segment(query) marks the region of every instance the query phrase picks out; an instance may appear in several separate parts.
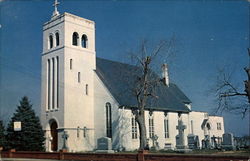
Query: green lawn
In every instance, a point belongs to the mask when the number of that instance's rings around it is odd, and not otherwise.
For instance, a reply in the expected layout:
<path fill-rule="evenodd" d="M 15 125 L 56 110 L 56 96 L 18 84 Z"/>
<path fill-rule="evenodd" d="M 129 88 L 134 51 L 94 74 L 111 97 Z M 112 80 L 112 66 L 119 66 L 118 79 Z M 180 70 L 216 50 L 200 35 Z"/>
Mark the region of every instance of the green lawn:
<path fill-rule="evenodd" d="M 207 150 L 201 149 L 203 150 L 194 150 L 187 153 L 184 154 L 201 154 L 207 155 L 205 154 L 211 155 L 209 154 L 214 155 L 235 155 L 246 156 L 250 156 L 250 149 L 245 149 L 237 151 L 225 151 L 213 149 L 209 149 Z M 154 154 L 183 154 L 185 153 L 179 153 L 173 150 L 161 150 L 157 151 L 149 151 L 149 153 Z M 125 151 L 123 152 L 116 152 L 119 153 L 137 153 L 137 151 Z"/>

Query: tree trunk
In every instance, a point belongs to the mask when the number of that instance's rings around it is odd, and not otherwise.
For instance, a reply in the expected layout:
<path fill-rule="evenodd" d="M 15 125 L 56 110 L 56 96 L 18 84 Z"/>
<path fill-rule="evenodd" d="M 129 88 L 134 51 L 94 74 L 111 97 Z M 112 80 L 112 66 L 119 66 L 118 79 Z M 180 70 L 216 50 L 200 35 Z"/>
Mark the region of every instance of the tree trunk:
<path fill-rule="evenodd" d="M 245 68 L 246 74 L 247 72 L 248 80 L 245 81 L 245 91 L 247 95 L 249 104 L 250 102 L 250 69 L 249 68 Z"/>
<path fill-rule="evenodd" d="M 145 116 L 144 111 L 142 112 L 141 113 L 137 115 L 137 120 L 136 118 L 139 127 L 140 141 L 140 145 L 139 150 L 144 150 L 146 146 L 146 131 L 145 120 Z"/>

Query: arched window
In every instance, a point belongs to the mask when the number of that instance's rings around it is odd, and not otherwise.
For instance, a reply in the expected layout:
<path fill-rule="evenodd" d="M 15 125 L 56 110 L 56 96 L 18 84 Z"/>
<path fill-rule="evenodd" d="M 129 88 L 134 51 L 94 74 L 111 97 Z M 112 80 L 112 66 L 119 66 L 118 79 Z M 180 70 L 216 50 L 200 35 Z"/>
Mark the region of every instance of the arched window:
<path fill-rule="evenodd" d="M 50 79 L 52 78 L 50 78 L 51 74 L 50 71 L 51 73 L 51 68 L 50 59 L 48 59 L 47 62 L 47 70 L 48 68 L 47 75 L 47 94 L 48 98 L 47 96 L 48 104 L 47 106 L 49 107 L 46 109 L 50 110 L 51 101 L 50 98 L 50 93 L 51 95 L 50 91 L 51 85 L 50 87 L 51 83 L 50 85 L 51 81 Z"/>
<path fill-rule="evenodd" d="M 59 39 L 59 34 L 58 31 L 55 35 L 56 39 L 56 46 L 59 46 L 59 42 L 60 44 Z"/>
<path fill-rule="evenodd" d="M 54 109 L 55 105 L 55 60 L 56 59 L 52 58 L 52 109 Z"/>
<path fill-rule="evenodd" d="M 53 36 L 51 34 L 49 37 L 49 48 L 50 50 L 53 46 Z"/>
<path fill-rule="evenodd" d="M 85 90 L 85 94 L 88 95 L 88 84 L 86 84 Z"/>
<path fill-rule="evenodd" d="M 80 127 L 78 125 L 77 130 L 77 138 L 81 137 L 80 136 Z"/>
<path fill-rule="evenodd" d="M 57 67 L 57 106 L 56 106 L 58 109 L 59 105 L 59 72 L 60 74 L 59 67 L 59 56 L 56 56 L 56 58 L 57 64 L 56 62 L 57 66 L 56 69 Z"/>
<path fill-rule="evenodd" d="M 211 126 L 210 123 L 207 123 L 206 126 L 208 130 L 211 130 Z"/>
<path fill-rule="evenodd" d="M 80 74 L 82 73 L 78 72 L 78 83 L 82 82 L 81 81 L 81 75 Z"/>
<path fill-rule="evenodd" d="M 217 123 L 217 130 L 221 130 L 222 128 L 221 127 L 221 123 Z"/>
<path fill-rule="evenodd" d="M 137 123 L 135 119 L 135 115 L 133 114 L 131 119 L 132 127 L 132 139 L 137 139 L 138 138 L 137 129 Z"/>
<path fill-rule="evenodd" d="M 149 137 L 152 138 L 154 137 L 154 123 L 153 112 L 150 111 L 149 114 Z"/>
<path fill-rule="evenodd" d="M 84 33 L 84 35 L 82 35 L 81 42 L 81 44 L 83 48 L 87 48 L 88 43 L 87 45 L 88 41 L 87 37 Z"/>
<path fill-rule="evenodd" d="M 108 101 L 108 103 L 106 103 L 106 131 L 107 137 L 112 138 L 112 114 L 111 109 L 111 105 Z"/>
<path fill-rule="evenodd" d="M 169 122 L 168 113 L 165 112 L 164 115 L 164 138 L 169 138 Z"/>
<path fill-rule="evenodd" d="M 193 124 L 193 120 L 191 120 L 191 134 L 194 134 Z"/>
<path fill-rule="evenodd" d="M 77 32 L 74 32 L 72 38 L 72 45 L 77 46 L 78 46 L 78 42 L 79 36 Z"/>
<path fill-rule="evenodd" d="M 72 70 L 73 62 L 72 58 L 71 60 L 70 58 L 70 70 Z"/>

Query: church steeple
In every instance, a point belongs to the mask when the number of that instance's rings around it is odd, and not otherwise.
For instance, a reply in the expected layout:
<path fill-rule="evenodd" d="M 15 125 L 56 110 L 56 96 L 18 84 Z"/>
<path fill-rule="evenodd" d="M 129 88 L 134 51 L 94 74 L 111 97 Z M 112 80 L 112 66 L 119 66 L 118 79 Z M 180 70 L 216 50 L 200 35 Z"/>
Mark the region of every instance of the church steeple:
<path fill-rule="evenodd" d="M 41 121 L 47 137 L 46 145 L 46 149 L 54 151 L 64 148 L 63 144 L 65 140 L 61 137 L 66 131 L 68 135 L 67 144 L 69 151 L 90 151 L 95 145 L 95 132 L 86 132 L 86 137 L 82 135 L 79 135 L 79 130 L 66 130 L 69 128 L 81 128 L 85 127 L 89 129 L 94 129 L 94 97 L 96 60 L 95 47 L 95 22 L 65 12 L 60 14 L 57 9 L 59 4 L 58 0 L 54 0 L 53 5 L 53 13 L 49 21 L 43 24 L 43 40 L 42 65 L 41 110 Z M 54 130 L 59 128 L 62 130 Z"/>
<path fill-rule="evenodd" d="M 57 7 L 60 3 L 56 0 L 55 1 L 53 5 L 54 7 L 54 13 L 53 11 L 52 18 L 53 18 L 59 15 L 60 15 L 57 9 Z"/>

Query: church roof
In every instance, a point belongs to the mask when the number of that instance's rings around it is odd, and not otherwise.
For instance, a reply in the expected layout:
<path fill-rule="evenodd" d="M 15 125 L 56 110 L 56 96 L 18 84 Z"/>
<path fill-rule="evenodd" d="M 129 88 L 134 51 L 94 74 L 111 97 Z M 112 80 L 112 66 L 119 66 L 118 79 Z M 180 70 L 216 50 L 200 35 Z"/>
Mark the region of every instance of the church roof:
<path fill-rule="evenodd" d="M 138 67 L 131 65 L 99 58 L 96 58 L 96 73 L 119 104 L 120 106 L 124 106 L 128 108 L 132 108 L 137 106 L 137 102 L 135 97 L 132 92 L 133 87 L 136 77 L 136 72 L 138 71 Z M 192 103 L 188 98 L 174 83 L 170 83 L 169 87 L 162 84 L 156 87 L 156 93 L 159 98 L 152 98 L 148 99 L 148 107 L 145 107 L 149 110 L 171 111 L 176 112 L 190 112 L 190 109 L 186 107 L 184 103 Z M 156 77 L 160 78 L 158 75 Z"/>

